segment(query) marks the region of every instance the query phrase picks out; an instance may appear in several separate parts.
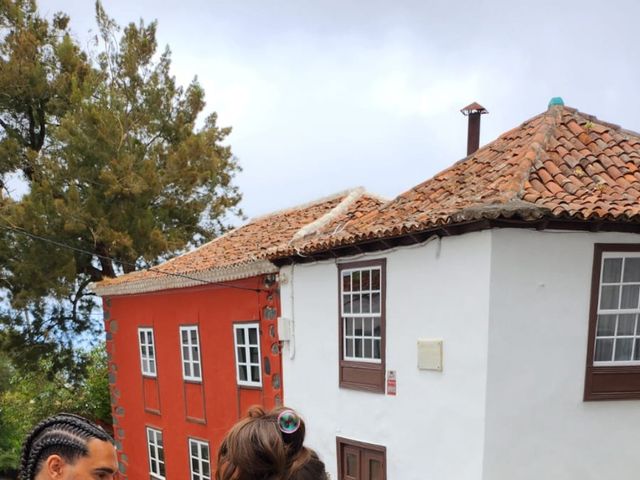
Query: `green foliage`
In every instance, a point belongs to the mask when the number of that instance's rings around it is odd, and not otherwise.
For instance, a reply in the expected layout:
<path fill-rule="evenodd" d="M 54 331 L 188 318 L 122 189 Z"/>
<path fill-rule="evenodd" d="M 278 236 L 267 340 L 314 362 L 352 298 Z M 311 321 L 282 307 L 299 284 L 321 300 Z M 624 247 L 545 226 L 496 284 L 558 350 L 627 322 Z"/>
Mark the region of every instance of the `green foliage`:
<path fill-rule="evenodd" d="M 0 330 L 5 333 L 4 348 L 22 361 L 34 361 L 44 355 L 50 357 L 52 370 L 78 362 L 78 374 L 83 374 L 82 359 L 71 349 L 78 334 L 95 337 L 98 305 L 88 288 L 90 283 L 150 265 L 225 231 L 225 218 L 242 214 L 237 206 L 241 197 L 232 180 L 240 167 L 225 141 L 231 129 L 218 127 L 215 113 L 199 121 L 205 105 L 203 88 L 195 80 L 184 89 L 172 77 L 170 51 L 158 52 L 155 23 L 132 23 L 121 29 L 109 18 L 99 2 L 95 5 L 98 28 L 97 51 L 90 55 L 83 51 L 69 33 L 70 17 L 58 12 L 50 22 L 39 14 L 34 0 L 0 0 L 0 266 L 0 296 L 10 308 L 0 309 Z M 3 193 L 3 179 L 18 172 L 28 182 L 29 192 L 18 201 Z M 62 248 L 25 235 L 23 230 L 77 249 Z"/>
<path fill-rule="evenodd" d="M 41 359 L 38 364 L 29 368 L 17 368 L 7 355 L 0 354 L 0 473 L 17 468 L 21 444 L 29 430 L 41 420 L 49 416 L 63 411 L 81 415 L 104 424 L 111 424 L 107 359 L 102 343 L 88 353 L 87 377 L 81 381 L 73 380 L 72 375 L 63 370 L 58 370 L 52 378 L 47 375 L 51 370 L 48 359 Z"/>

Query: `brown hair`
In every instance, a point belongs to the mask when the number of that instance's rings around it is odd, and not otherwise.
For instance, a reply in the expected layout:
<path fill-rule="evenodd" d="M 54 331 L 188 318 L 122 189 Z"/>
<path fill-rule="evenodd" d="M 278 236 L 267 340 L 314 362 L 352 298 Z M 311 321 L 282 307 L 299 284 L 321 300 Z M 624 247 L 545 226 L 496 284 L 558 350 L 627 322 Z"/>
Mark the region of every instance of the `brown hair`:
<path fill-rule="evenodd" d="M 328 479 L 324 464 L 313 450 L 307 448 L 303 445 L 305 433 L 304 421 L 300 419 L 300 426 L 294 433 L 283 433 L 278 426 L 278 415 L 289 408 L 278 407 L 267 413 L 262 407 L 254 406 L 249 409 L 247 417 L 238 422 L 225 436 L 218 452 L 216 480 L 324 480 Z"/>

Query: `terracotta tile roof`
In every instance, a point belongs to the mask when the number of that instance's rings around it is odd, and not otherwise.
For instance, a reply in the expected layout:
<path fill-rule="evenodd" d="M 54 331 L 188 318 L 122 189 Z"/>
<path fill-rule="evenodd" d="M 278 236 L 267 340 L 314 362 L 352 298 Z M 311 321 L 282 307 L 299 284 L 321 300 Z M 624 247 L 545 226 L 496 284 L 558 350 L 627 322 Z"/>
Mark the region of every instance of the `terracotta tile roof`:
<path fill-rule="evenodd" d="M 92 287 L 100 295 L 108 294 L 113 295 L 181 287 L 199 284 L 179 275 L 196 278 L 211 279 L 211 272 L 216 270 L 227 272 L 233 269 L 236 273 L 230 276 L 218 277 L 223 281 L 250 275 L 253 270 L 239 267 L 251 264 L 258 265 L 259 273 L 278 270 L 266 260 L 267 252 L 274 249 L 282 248 L 290 244 L 294 238 L 302 238 L 317 231 L 326 231 L 341 217 L 352 218 L 381 205 L 384 201 L 365 192 L 361 187 L 318 200 L 314 202 L 277 212 L 253 219 L 246 224 L 219 237 L 190 252 L 183 254 L 152 269 L 133 272 L 116 278 L 103 280 Z M 198 275 L 203 272 L 209 272 L 205 277 Z"/>
<path fill-rule="evenodd" d="M 324 232 L 297 246 L 299 252 L 314 252 L 374 239 L 395 237 L 443 226 L 470 222 L 483 219 L 512 218 L 527 220 L 545 218 L 596 221 L 603 220 L 626 222 L 640 222 L 640 134 L 628 131 L 571 108 L 555 104 L 545 112 L 532 118 L 440 173 L 371 212 L 351 220 L 340 231 Z"/>

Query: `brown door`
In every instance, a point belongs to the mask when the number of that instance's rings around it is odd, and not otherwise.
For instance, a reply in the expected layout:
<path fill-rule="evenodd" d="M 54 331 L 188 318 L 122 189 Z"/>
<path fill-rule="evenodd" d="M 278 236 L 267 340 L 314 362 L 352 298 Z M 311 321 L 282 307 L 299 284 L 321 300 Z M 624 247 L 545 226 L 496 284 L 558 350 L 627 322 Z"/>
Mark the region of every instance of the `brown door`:
<path fill-rule="evenodd" d="M 385 470 L 384 457 L 383 453 L 365 450 L 362 456 L 362 473 L 363 471 L 362 480 L 385 480 Z"/>
<path fill-rule="evenodd" d="M 339 438 L 338 439 L 339 465 L 339 480 L 386 480 L 386 451 L 385 447 Z"/>

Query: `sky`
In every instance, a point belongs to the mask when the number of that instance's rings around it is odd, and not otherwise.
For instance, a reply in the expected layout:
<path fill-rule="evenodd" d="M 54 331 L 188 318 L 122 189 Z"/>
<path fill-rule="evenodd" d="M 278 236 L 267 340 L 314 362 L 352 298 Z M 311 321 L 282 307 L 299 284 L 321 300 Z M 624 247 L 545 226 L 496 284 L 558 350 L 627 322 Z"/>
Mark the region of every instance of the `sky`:
<path fill-rule="evenodd" d="M 459 109 L 476 100 L 491 113 L 482 117 L 481 145 L 546 109 L 551 97 L 561 96 L 567 105 L 632 130 L 640 131 L 640 68 L 637 29 L 640 1 L 539 1 L 321 0 L 182 0 L 176 3 L 153 0 L 102 0 L 106 11 L 121 25 L 131 22 L 158 20 L 158 45 L 172 49 L 173 73 L 180 84 L 186 85 L 196 76 L 206 92 L 206 113 L 217 111 L 220 125 L 234 128 L 228 140 L 243 170 L 235 179 L 243 195 L 241 206 L 249 218 L 306 202 L 358 186 L 389 199 L 428 179 L 466 155 L 467 120 Z M 96 32 L 92 0 L 39 0 L 41 12 L 50 15 L 59 10 L 70 14 L 73 33 L 84 46 Z"/>

